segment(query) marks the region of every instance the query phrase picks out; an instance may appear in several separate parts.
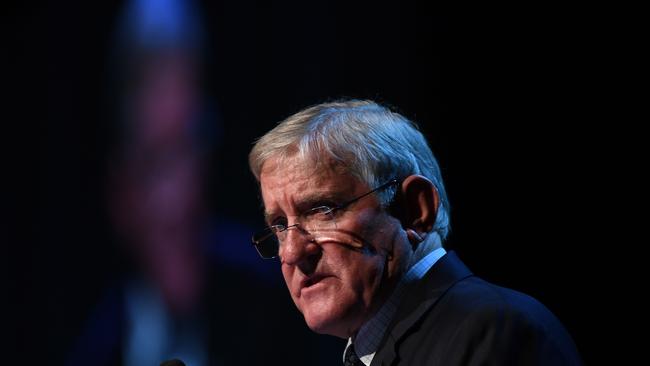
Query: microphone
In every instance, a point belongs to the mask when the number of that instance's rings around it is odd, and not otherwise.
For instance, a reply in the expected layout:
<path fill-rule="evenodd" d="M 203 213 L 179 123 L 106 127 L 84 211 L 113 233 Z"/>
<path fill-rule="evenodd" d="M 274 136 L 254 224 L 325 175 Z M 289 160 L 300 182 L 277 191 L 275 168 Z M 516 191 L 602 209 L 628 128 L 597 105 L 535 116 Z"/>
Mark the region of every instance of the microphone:
<path fill-rule="evenodd" d="M 160 365 L 161 366 L 186 366 L 184 362 L 178 359 L 170 359 L 172 360 L 167 360 L 162 362 Z"/>

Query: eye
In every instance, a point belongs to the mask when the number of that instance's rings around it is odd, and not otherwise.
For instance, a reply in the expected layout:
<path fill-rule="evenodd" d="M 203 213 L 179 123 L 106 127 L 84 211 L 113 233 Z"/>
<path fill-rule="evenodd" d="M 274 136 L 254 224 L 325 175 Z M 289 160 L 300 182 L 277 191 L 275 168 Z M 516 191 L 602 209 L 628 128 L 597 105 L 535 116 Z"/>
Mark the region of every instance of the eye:
<path fill-rule="evenodd" d="M 331 207 L 326 205 L 322 205 L 311 209 L 304 213 L 304 217 L 315 220 L 324 221 L 329 220 L 333 218 L 333 213 L 334 209 Z"/>

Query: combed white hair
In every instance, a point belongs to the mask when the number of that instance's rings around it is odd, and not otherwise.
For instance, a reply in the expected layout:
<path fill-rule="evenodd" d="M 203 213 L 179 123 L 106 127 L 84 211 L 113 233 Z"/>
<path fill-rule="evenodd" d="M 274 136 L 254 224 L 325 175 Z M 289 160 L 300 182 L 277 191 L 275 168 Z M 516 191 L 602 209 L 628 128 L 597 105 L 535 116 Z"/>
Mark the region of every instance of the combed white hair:
<path fill-rule="evenodd" d="M 370 187 L 376 187 L 394 178 L 403 178 L 415 174 L 421 175 L 431 180 L 438 192 L 440 199 L 440 205 L 433 230 L 444 240 L 449 232 L 449 206 L 438 164 L 424 137 L 415 123 L 381 105 L 369 100 L 348 100 L 316 105 L 303 110 L 287 118 L 258 140 L 249 155 L 249 165 L 258 182 L 263 164 L 270 158 L 280 161 L 296 157 L 300 160 L 314 167 L 333 163 L 344 168 L 350 173 Z M 378 193 L 381 203 L 387 205 L 395 193 L 395 187 L 391 188 Z"/>

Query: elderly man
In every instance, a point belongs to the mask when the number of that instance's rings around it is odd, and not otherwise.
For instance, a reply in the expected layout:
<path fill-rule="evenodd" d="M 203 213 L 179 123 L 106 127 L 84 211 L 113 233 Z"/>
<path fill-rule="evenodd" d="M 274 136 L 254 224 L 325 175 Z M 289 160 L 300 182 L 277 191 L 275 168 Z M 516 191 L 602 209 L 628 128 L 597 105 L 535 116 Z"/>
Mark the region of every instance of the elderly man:
<path fill-rule="evenodd" d="M 558 320 L 541 304 L 529 296 L 485 282 L 472 274 L 453 252 L 447 253 L 441 246 L 449 230 L 449 206 L 438 165 L 423 136 L 411 121 L 371 101 L 349 100 L 310 107 L 288 118 L 257 141 L 249 156 L 250 169 L 259 181 L 268 227 L 253 236 L 254 245 L 263 258 L 279 258 L 291 297 L 313 331 L 349 339 L 343 357 L 345 365 L 575 365 L 581 363 L 573 342 Z"/>

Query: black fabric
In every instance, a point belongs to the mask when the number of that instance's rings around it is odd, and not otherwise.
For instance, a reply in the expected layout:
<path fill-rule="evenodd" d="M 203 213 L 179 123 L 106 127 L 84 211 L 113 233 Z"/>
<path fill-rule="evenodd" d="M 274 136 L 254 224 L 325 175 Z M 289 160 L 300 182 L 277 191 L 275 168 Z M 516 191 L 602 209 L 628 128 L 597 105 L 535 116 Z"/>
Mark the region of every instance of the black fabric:
<path fill-rule="evenodd" d="M 186 366 L 185 363 L 180 360 L 176 359 L 171 359 L 173 360 L 168 360 L 161 363 L 160 366 Z"/>
<path fill-rule="evenodd" d="M 407 293 L 384 337 L 371 365 L 443 365 L 447 366 L 500 365 L 583 365 L 571 338 L 559 321 L 549 310 L 536 300 L 524 294 L 488 283 L 473 275 L 454 253 L 450 252 L 441 258 L 421 280 L 408 288 Z"/>
<path fill-rule="evenodd" d="M 354 349 L 354 348 L 353 344 L 350 344 L 348 348 L 346 350 L 344 358 L 344 366 L 365 366 L 361 360 L 359 358 Z"/>

